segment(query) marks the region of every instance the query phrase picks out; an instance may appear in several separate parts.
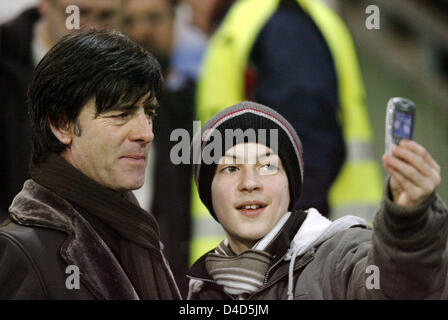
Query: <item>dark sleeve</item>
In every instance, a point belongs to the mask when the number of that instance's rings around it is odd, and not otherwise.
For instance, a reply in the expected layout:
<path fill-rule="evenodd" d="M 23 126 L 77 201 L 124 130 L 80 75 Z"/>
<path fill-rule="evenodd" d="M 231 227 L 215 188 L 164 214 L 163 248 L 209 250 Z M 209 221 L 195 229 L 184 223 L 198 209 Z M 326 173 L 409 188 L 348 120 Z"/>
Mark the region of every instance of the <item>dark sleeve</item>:
<path fill-rule="evenodd" d="M 321 282 L 326 297 L 337 299 L 448 299 L 447 280 L 447 269 L 448 265 L 446 247 L 448 232 L 448 208 L 435 192 L 430 198 L 419 207 L 409 210 L 395 204 L 392 200 L 389 190 L 389 180 L 387 179 L 382 203 L 373 223 L 373 232 L 356 228 L 351 228 L 333 239 L 334 246 L 326 249 Z"/>
<path fill-rule="evenodd" d="M 42 280 L 36 266 L 33 261 L 27 253 L 24 247 L 15 238 L 8 234 L 0 231 L 0 300 L 13 299 L 46 299 L 46 294 Z"/>
<path fill-rule="evenodd" d="M 441 297 L 444 291 L 447 273 L 447 260 L 446 249 L 448 225 L 448 208 L 435 192 L 424 204 L 412 210 L 407 210 L 395 204 L 392 200 L 389 190 L 389 178 L 386 183 L 384 197 L 381 208 L 374 221 L 373 247 L 371 252 L 373 264 L 377 265 L 380 271 L 380 277 L 381 291 L 388 297 L 396 299 L 437 299 Z"/>

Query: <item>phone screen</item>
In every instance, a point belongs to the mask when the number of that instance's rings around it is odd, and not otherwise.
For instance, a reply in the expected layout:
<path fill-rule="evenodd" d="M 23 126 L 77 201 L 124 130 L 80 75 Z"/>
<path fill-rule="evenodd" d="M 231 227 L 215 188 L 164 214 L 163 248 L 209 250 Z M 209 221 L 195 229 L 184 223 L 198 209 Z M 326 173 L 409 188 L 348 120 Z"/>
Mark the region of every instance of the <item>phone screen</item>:
<path fill-rule="evenodd" d="M 399 138 L 411 139 L 412 137 L 412 114 L 405 112 L 400 111 L 396 111 L 395 116 L 393 128 L 394 132 L 393 130 L 394 137 Z"/>

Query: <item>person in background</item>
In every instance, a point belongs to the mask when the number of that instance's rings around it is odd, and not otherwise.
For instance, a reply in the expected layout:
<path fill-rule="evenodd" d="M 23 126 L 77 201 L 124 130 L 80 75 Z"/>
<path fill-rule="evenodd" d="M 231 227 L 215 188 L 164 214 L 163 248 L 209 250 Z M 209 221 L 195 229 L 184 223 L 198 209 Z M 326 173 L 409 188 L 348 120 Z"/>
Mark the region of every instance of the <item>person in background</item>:
<path fill-rule="evenodd" d="M 120 21 L 120 10 L 121 0 L 40 0 L 38 7 L 28 9 L 12 20 L 0 26 L 0 99 L 3 111 L 0 117 L 0 149 L 2 153 L 0 165 L 0 175 L 3 185 L 0 206 L 6 213 L 14 197 L 20 190 L 25 180 L 29 178 L 28 171 L 31 152 L 31 131 L 27 114 L 26 99 L 26 93 L 35 67 L 48 50 L 63 36 L 77 29 L 69 30 L 66 26 L 66 19 L 70 16 L 66 12 L 66 7 L 70 5 L 76 5 L 80 12 L 80 31 L 90 28 L 114 30 L 118 29 Z M 5 215 L 0 214 L 0 221 L 4 219 Z"/>
<path fill-rule="evenodd" d="M 158 105 L 163 79 L 159 63 L 143 48 L 119 32 L 90 30 L 65 36 L 48 52 L 37 66 L 29 90 L 29 112 L 31 120 L 33 149 L 30 173 L 31 179 L 27 180 L 9 208 L 9 216 L 0 227 L 0 299 L 177 299 L 182 298 L 163 254 L 157 221 L 151 214 L 142 209 L 131 191 L 139 188 L 144 184 L 146 167 L 153 138 L 153 118 Z"/>
<path fill-rule="evenodd" d="M 230 0 L 180 0 L 179 3 L 183 10 L 188 10 L 189 22 L 204 34 L 207 35 L 211 35 L 214 30 L 214 15 L 217 7 L 221 7 L 222 3 L 226 3 Z"/>
<path fill-rule="evenodd" d="M 301 141 L 292 125 L 282 116 L 272 109 L 254 102 L 245 101 L 224 109 L 207 121 L 193 140 L 194 177 L 200 198 L 214 219 L 220 223 L 225 232 L 226 237 L 217 248 L 203 255 L 192 267 L 188 276 L 190 280 L 188 299 L 337 299 L 448 299 L 448 290 L 446 281 L 447 265 L 448 209 L 436 192 L 436 187 L 441 184 L 440 166 L 422 146 L 414 141 L 404 140 L 382 159 L 384 167 L 389 175 L 385 181 L 383 198 L 372 229 L 364 218 L 348 215 L 331 222 L 313 207 L 306 210 L 294 209 L 294 205 L 307 185 L 303 183 L 307 178 Z"/>

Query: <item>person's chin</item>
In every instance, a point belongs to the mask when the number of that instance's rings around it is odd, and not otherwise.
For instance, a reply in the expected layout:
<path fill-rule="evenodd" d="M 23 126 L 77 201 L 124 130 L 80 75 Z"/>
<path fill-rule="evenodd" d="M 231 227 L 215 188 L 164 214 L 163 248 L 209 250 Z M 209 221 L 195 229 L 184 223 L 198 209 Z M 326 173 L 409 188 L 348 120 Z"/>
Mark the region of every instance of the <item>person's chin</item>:
<path fill-rule="evenodd" d="M 143 159 L 123 158 L 119 159 L 121 160 L 120 165 L 116 167 L 116 173 L 123 176 L 124 178 L 128 176 L 130 177 L 134 177 L 134 179 L 137 179 L 141 177 L 144 177 L 146 168 L 146 161 Z"/>
<path fill-rule="evenodd" d="M 242 238 L 249 242 L 253 242 L 254 244 L 265 236 L 268 233 L 263 232 L 263 231 L 247 233 L 247 231 L 245 232 L 243 232 L 243 234 Z"/>
<path fill-rule="evenodd" d="M 268 233 L 266 232 L 268 228 L 265 224 L 264 222 L 258 221 L 241 221 L 239 225 L 241 229 L 239 229 L 241 234 L 244 234 L 247 239 L 257 240 L 263 237 Z"/>
<path fill-rule="evenodd" d="M 122 184 L 120 189 L 126 191 L 131 191 L 140 189 L 143 185 L 145 183 L 141 182 L 131 182 L 127 183 L 124 183 Z"/>
<path fill-rule="evenodd" d="M 122 189 L 130 191 L 139 189 L 143 186 L 145 181 L 144 170 L 142 171 L 144 172 L 135 172 L 135 171 L 122 174 L 121 176 L 122 177 L 117 180 L 120 184 Z"/>

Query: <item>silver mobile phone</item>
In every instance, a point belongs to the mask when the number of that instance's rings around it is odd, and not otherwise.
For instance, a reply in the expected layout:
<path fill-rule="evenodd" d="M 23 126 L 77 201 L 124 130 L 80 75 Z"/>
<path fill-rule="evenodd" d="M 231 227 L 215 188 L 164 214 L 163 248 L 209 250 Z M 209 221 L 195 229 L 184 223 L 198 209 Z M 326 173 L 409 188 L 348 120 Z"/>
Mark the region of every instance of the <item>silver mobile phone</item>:
<path fill-rule="evenodd" d="M 385 138 L 385 150 L 386 154 L 390 154 L 393 147 L 398 144 L 401 139 L 412 139 L 414 127 L 416 107 L 414 103 L 407 99 L 399 97 L 393 97 L 388 101 L 386 113 Z"/>

